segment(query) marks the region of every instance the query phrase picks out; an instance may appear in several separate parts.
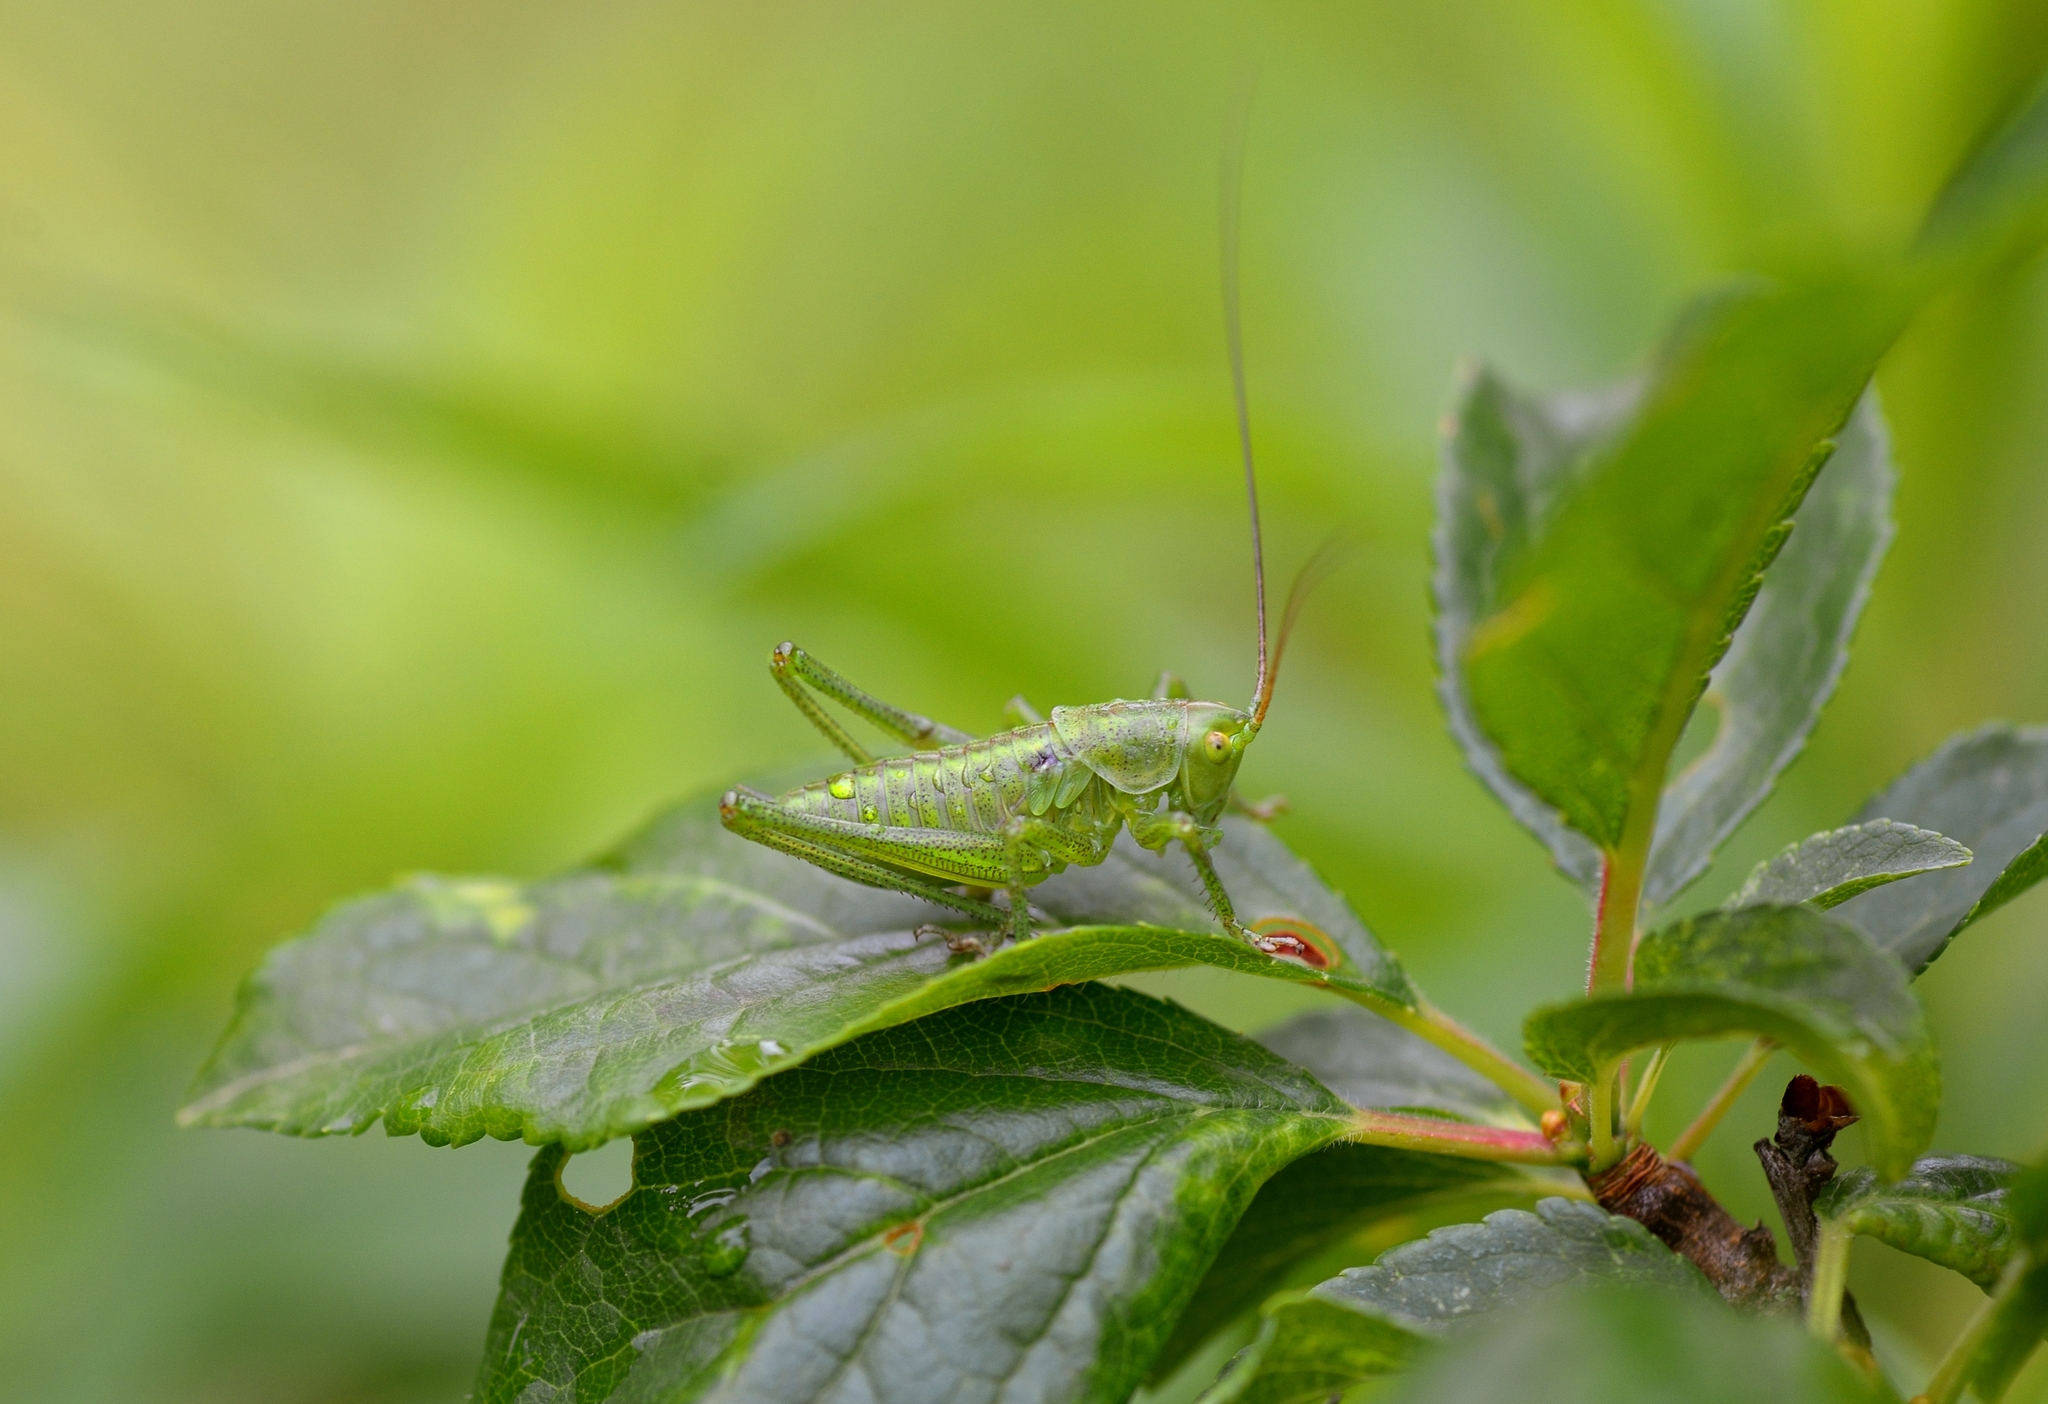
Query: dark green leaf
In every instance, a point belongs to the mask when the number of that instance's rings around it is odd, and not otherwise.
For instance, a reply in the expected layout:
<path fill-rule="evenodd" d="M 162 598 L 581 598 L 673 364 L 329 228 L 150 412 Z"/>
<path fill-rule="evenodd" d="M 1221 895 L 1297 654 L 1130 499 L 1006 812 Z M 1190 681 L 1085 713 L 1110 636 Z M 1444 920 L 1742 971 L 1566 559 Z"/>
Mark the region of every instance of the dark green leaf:
<path fill-rule="evenodd" d="M 1352 1264 L 1446 1224 L 1466 1223 L 1501 1208 L 1527 1208 L 1558 1191 L 1558 1181 L 1486 1162 L 1346 1143 L 1334 1145 L 1285 1167 L 1265 1183 L 1203 1279 L 1154 1366 L 1154 1378 L 1166 1378 L 1218 1331 L 1249 1314 L 1276 1292 L 1310 1286 Z"/>
<path fill-rule="evenodd" d="M 720 1106 L 687 1113 L 636 1138 L 635 1188 L 611 1209 L 593 1215 L 557 1193 L 560 1147 L 535 1157 L 476 1393 L 480 1401 L 721 1400 L 1122 1400 L 1138 1382 L 1204 1268 L 1263 1178 L 1343 1133 L 1347 1109 L 1304 1072 L 1175 1006 L 1118 989 L 1087 985 L 951 1011 L 835 1049 Z"/>
<path fill-rule="evenodd" d="M 1426 1340 L 1461 1322 L 1508 1309 L 1537 1296 L 1600 1280 L 1718 1300 L 1703 1275 L 1636 1223 L 1585 1203 L 1550 1198 L 1530 1212 L 1510 1210 L 1490 1214 L 1483 1222 L 1438 1229 L 1425 1239 L 1390 1250 L 1372 1267 L 1352 1269 L 1306 1292 L 1285 1294 L 1264 1306 L 1259 1337 L 1236 1360 L 1204 1401 L 1273 1404 L 1324 1399 L 1371 1376 L 1406 1367 Z"/>
<path fill-rule="evenodd" d="M 1805 907 L 1753 907 L 1733 912 L 1712 912 L 1658 929 L 1643 939 L 1636 956 L 1634 988 L 1537 1009 L 1525 1023 L 1525 1044 L 1536 1066 L 1559 1077 L 1591 1082 L 1597 1069 L 1636 1049 L 1685 1040 L 1749 1033 L 1772 1037 L 1847 1090 L 1854 1108 L 1864 1119 L 1879 1175 L 1902 1176 L 1932 1138 L 1940 1088 L 1937 1061 L 1923 1015 L 1902 967 L 1852 927 Z"/>
<path fill-rule="evenodd" d="M 1265 1184 L 1206 1274 L 1155 1367 L 1156 1376 L 1169 1373 L 1208 1337 L 1285 1286 L 1306 1286 L 1387 1246 L 1386 1232 L 1418 1235 L 1439 1222 L 1461 1221 L 1503 1206 L 1528 1204 L 1556 1190 L 1556 1182 L 1503 1164 L 1341 1143 L 1286 1167 Z M 1503 1125 L 1526 1125 L 1512 1102 L 1490 1084 L 1430 1045 L 1362 1009 L 1350 1007 L 1304 1014 L 1258 1037 L 1268 1049 L 1300 1065 L 1353 1105 L 1378 1108 L 1425 1109 Z"/>
<path fill-rule="evenodd" d="M 1823 911 L 1873 888 L 1922 873 L 1968 865 L 1972 851 L 1944 835 L 1884 818 L 1810 836 L 1756 867 L 1743 886 L 1722 905 L 1729 910 L 1758 905 L 1809 905 Z"/>
<path fill-rule="evenodd" d="M 1841 908 L 1839 915 L 1861 927 L 1916 974 L 1930 964 L 1961 930 L 2048 876 L 2048 727 L 2021 728 L 1995 723 L 1952 738 L 1864 805 L 1856 817 L 1858 823 L 1882 817 L 1935 830 L 1968 845 L 1976 857 L 1970 867 L 1859 897 Z"/>
<path fill-rule="evenodd" d="M 1904 322 L 1906 291 L 1889 280 L 1847 275 L 1732 288 L 1697 308 L 1655 366 L 1627 430 L 1590 455 L 1518 551 L 1501 553 L 1487 595 L 1476 601 L 1457 664 L 1478 728 L 1497 746 L 1503 767 L 1595 845 L 1614 850 L 1631 827 L 1647 839 L 1670 757 L 1711 670 L 1722 657 L 1818 468 L 1824 442 L 1845 424 L 1877 360 Z"/>
<path fill-rule="evenodd" d="M 2006 1201 L 2010 1185 L 2023 1167 L 1999 1159 L 1965 1156 L 1940 1156 L 1921 1159 L 1902 1180 L 1883 1185 L 1868 1167 L 1842 1172 L 1817 1198 L 1813 1208 L 1822 1220 L 1840 1223 L 1849 1230 L 1961 1273 L 1987 1290 L 1995 1284 L 2019 1246 L 2019 1235 Z"/>
<path fill-rule="evenodd" d="M 1704 700 L 1718 722 L 1710 748 L 1668 782 L 1662 802 L 1644 895 L 1651 904 L 1666 903 L 1705 869 L 1718 845 L 1754 810 L 1801 749 L 1846 666 L 1851 638 L 1893 534 L 1889 507 L 1895 482 L 1885 424 L 1873 393 L 1867 393 L 1840 433 L 1835 451 L 1793 517 L 1794 530 L 1767 574 L 1754 603 L 1710 677 Z"/>
<path fill-rule="evenodd" d="M 1888 1388 L 1851 1368 L 1834 1351 L 1787 1322 L 1743 1315 L 1701 1297 L 1606 1285 L 1583 1292 L 1546 1295 L 1445 1345 L 1390 1396 L 1407 1404 L 1671 1404 L 1756 1404 L 1760 1401 L 1796 1401 L 1800 1404 L 1876 1404 L 1897 1399 Z"/>
<path fill-rule="evenodd" d="M 1434 628 L 1439 694 L 1450 730 L 1472 770 L 1549 849 L 1561 870 L 1590 891 L 1599 882 L 1600 856 L 1597 846 L 1567 825 L 1559 812 L 1508 773 L 1495 746 L 1480 728 L 1464 688 L 1463 661 L 1473 629 L 1499 596 L 1503 575 L 1521 559 L 1592 450 L 1615 435 L 1632 411 L 1640 386 L 1633 382 L 1599 391 L 1536 398 L 1516 394 L 1488 367 L 1478 366 L 1461 388 L 1443 446 L 1433 538 L 1435 619 Z"/>
<path fill-rule="evenodd" d="M 663 819 L 603 867 L 533 884 L 424 878 L 336 909 L 308 936 L 279 947 L 245 986 L 236 1016 L 182 1116 L 189 1123 L 256 1126 L 307 1135 L 363 1131 L 382 1116 L 388 1131 L 456 1145 L 488 1135 L 583 1148 L 743 1090 L 771 1072 L 861 1034 L 965 1002 L 1134 971 L 1202 964 L 1311 984 L 1406 1008 L 1415 999 L 1403 973 L 1338 898 L 1263 828 L 1233 818 L 1215 860 L 1246 918 L 1303 917 L 1327 938 L 1335 963 L 1326 971 L 1267 956 L 1218 930 L 1187 894 L 1195 879 L 1164 858 L 1121 847 L 1102 868 L 1046 883 L 1041 902 L 1053 910 L 1178 921 L 1182 928 L 1126 925 L 1052 931 L 979 960 L 913 934 L 919 923 L 951 914 L 848 882 L 727 834 L 700 804 Z"/>
<path fill-rule="evenodd" d="M 1651 1235 L 1642 1225 L 1581 1201 L 1551 1199 L 1540 1203 L 1534 1213 L 1510 1210 L 1489 1215 L 1482 1223 L 1440 1229 L 1421 1242 L 1392 1249 L 1373 1266 L 1352 1269 L 1313 1290 L 1318 1295 L 1428 1333 L 1475 1314 L 1504 1310 L 1538 1292 L 1583 1280 L 1606 1278 L 1712 1296 L 1714 1290 L 1698 1270 Z"/>

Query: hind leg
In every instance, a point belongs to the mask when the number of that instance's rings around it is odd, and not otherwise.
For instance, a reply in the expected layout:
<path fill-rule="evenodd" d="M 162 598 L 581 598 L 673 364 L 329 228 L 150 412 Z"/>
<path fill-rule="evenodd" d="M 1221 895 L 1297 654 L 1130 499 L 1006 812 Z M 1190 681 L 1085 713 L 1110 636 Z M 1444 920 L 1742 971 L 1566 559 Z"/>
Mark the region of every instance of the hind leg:
<path fill-rule="evenodd" d="M 802 859 L 839 876 L 871 886 L 907 893 L 989 923 L 994 929 L 1001 929 L 1007 920 L 1000 909 L 991 904 L 953 891 L 940 879 L 906 873 L 864 853 L 854 851 L 820 835 L 781 821 L 789 817 L 769 800 L 735 790 L 721 799 L 720 818 L 726 828 L 742 837 Z"/>

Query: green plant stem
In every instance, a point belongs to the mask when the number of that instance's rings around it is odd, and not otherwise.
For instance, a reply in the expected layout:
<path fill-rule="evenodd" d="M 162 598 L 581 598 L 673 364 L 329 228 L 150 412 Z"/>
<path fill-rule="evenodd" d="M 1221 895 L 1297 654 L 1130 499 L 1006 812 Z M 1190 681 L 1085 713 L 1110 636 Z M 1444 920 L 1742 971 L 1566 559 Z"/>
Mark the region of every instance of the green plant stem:
<path fill-rule="evenodd" d="M 2030 1266 L 2028 1256 L 2023 1254 L 2008 1267 L 1996 1290 L 1982 1304 L 1939 1363 L 1925 1391 L 1914 1399 L 1917 1404 L 1956 1404 L 1968 1382 L 1975 1356 L 1996 1323 L 2001 1306 L 2018 1285 Z"/>
<path fill-rule="evenodd" d="M 1624 1120 L 1624 1136 L 1629 1143 L 1640 1139 L 1642 1123 L 1671 1052 L 1671 1046 L 1667 1045 L 1656 1049 L 1640 1076 Z"/>
<path fill-rule="evenodd" d="M 1554 1144 L 1538 1132 L 1444 1120 L 1435 1117 L 1359 1109 L 1345 1138 L 1354 1142 L 1475 1159 L 1534 1165 L 1572 1165 L 1584 1161 L 1585 1148 L 1574 1143 Z"/>
<path fill-rule="evenodd" d="M 1762 1038 L 1755 1041 L 1736 1064 L 1722 1085 L 1666 1153 L 1668 1159 L 1690 1161 L 1741 1094 L 1761 1071 L 1777 1047 L 1771 1039 Z"/>
<path fill-rule="evenodd" d="M 1849 1257 L 1853 1236 L 1848 1227 L 1831 1222 L 1822 1222 L 1812 1278 L 1808 1288 L 1807 1321 L 1809 1332 L 1822 1341 L 1832 1344 L 1839 1333 Z"/>
<path fill-rule="evenodd" d="M 1634 802 L 1618 846 L 1604 856 L 1589 965 L 1588 994 L 1629 988 L 1637 919 L 1655 825 L 1657 796 L 1653 791 L 1646 802 Z"/>
<path fill-rule="evenodd" d="M 1485 1040 L 1424 999 L 1418 998 L 1416 1009 L 1410 1010 L 1371 1001 L 1366 1006 L 1454 1057 L 1502 1089 L 1520 1105 L 1536 1116 L 1560 1106 L 1557 1086 L 1510 1059 Z"/>
<path fill-rule="evenodd" d="M 1620 1159 L 1621 1148 L 1613 1133 L 1615 1099 L 1616 1067 L 1610 1064 L 1599 1068 L 1589 1090 L 1590 1170 L 1596 1173 L 1610 1167 Z"/>

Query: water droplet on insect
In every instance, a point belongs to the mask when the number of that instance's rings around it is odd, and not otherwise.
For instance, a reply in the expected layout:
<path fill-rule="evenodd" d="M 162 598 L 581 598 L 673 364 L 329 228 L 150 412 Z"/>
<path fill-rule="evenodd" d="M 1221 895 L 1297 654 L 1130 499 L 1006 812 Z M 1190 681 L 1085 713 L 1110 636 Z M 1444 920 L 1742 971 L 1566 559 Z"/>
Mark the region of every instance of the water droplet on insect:
<path fill-rule="evenodd" d="M 836 798 L 847 799 L 854 797 L 855 789 L 851 773 L 833 777 L 829 782 L 828 788 L 831 795 Z"/>
<path fill-rule="evenodd" d="M 867 804 L 862 807 L 861 814 L 864 821 L 872 823 L 878 819 L 878 811 L 875 805 Z"/>

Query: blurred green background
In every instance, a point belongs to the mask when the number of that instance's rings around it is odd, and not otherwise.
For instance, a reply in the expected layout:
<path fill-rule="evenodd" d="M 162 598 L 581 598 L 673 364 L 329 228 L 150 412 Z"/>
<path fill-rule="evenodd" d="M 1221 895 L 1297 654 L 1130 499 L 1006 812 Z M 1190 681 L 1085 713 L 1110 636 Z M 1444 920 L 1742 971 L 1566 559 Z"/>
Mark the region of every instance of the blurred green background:
<path fill-rule="evenodd" d="M 1439 0 L 1365 4 L 647 4 L 7 0 L 0 8 L 0 1121 L 0 1395 L 28 1401 L 392 1403 L 460 1398 L 473 1370 L 526 1150 L 175 1131 L 170 1115 L 259 953 L 342 896 L 415 868 L 542 873 L 613 840 L 664 801 L 819 753 L 762 666 L 788 636 L 893 700 L 983 730 L 1017 690 L 1043 705 L 1140 692 L 1163 665 L 1228 701 L 1250 688 L 1251 611 L 1215 281 L 1218 136 L 1242 55 L 1262 69 L 1244 191 L 1247 344 L 1276 572 L 1283 577 L 1338 519 L 1361 523 L 1366 548 L 1310 608 L 1247 784 L 1295 799 L 1282 832 L 1345 890 L 1436 998 L 1513 1046 L 1521 1009 L 1581 979 L 1583 904 L 1461 767 L 1432 701 L 1425 600 L 1434 428 L 1459 354 L 1486 355 L 1528 387 L 1555 388 L 1626 372 L 1688 292 L 1793 240 L 1900 238 L 1958 154 L 2048 62 L 2048 11 L 2035 0 Z M 2048 720 L 2048 275 L 2039 261 L 1999 270 L 1926 314 L 1880 375 L 1903 472 L 1900 533 L 1842 691 L 1806 757 L 1694 900 L 1788 839 L 1831 823 L 1949 732 L 1991 716 Z M 1970 932 L 1925 980 L 1949 1079 L 1940 1146 L 2025 1156 L 2048 1140 L 2048 888 Z M 1853 1280 L 1897 1360 L 1942 1346 L 1977 1293 L 1957 1277 L 1863 1244 Z M 1769 1129 L 1769 1077 L 1702 1157 L 1711 1183 L 1751 1218 L 1769 1203 L 1745 1144 Z M 1280 1018 L 1304 995 L 1188 974 L 1146 982 L 1243 1027 Z M 1652 1129 L 1671 1134 L 1733 1056 L 1700 1049 L 1668 1079 Z M 2039 1362 L 2015 1397 L 2048 1400 Z"/>

